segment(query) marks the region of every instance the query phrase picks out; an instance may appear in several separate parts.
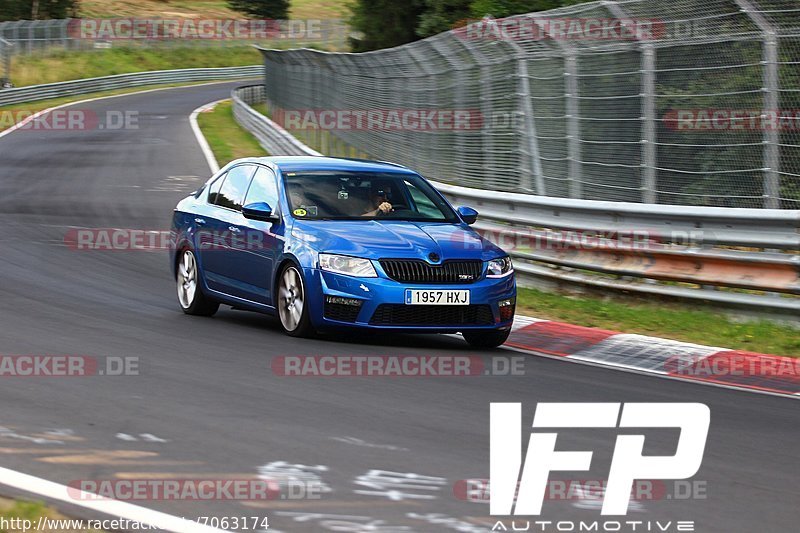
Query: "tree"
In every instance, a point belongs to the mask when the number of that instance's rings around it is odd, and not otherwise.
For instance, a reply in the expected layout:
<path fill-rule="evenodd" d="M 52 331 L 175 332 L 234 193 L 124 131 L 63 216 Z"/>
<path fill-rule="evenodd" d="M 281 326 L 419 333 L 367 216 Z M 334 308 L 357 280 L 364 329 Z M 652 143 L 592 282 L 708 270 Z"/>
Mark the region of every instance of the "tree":
<path fill-rule="evenodd" d="M 482 18 L 485 14 L 498 18 L 581 3 L 588 0 L 391 0 L 356 0 L 350 7 L 353 13 L 350 23 L 353 28 L 361 34 L 359 38 L 352 41 L 353 50 L 359 52 L 396 46 L 452 29 L 469 18 Z"/>
<path fill-rule="evenodd" d="M 391 47 L 410 42 L 418 39 L 417 30 L 419 19 L 425 8 L 425 0 L 408 0 L 404 1 L 390 0 L 358 0 L 351 7 L 353 14 L 350 20 L 350 26 L 360 34 L 358 38 L 351 38 L 351 44 L 354 51 L 359 52 Z"/>
<path fill-rule="evenodd" d="M 290 0 L 229 0 L 228 5 L 235 10 L 244 13 L 249 16 L 260 18 L 280 20 L 289 19 L 289 14 Z"/>
<path fill-rule="evenodd" d="M 78 9 L 79 0 L 3 0 L 0 3 L 0 20 L 27 20 L 56 19 L 76 16 Z"/>
<path fill-rule="evenodd" d="M 418 36 L 425 37 L 446 31 L 454 28 L 459 21 L 463 21 L 469 18 L 471 14 L 470 4 L 472 0 L 425 0 L 425 10 L 421 16 L 419 24 L 416 32 Z"/>
<path fill-rule="evenodd" d="M 425 37 L 452 29 L 471 18 L 480 19 L 487 15 L 497 18 L 503 18 L 513 15 L 543 11 L 560 7 L 581 3 L 588 0 L 425 0 L 425 10 L 420 18 L 420 23 L 417 29 L 417 36 Z"/>
<path fill-rule="evenodd" d="M 481 18 L 487 15 L 497 18 L 507 17 L 513 15 L 547 10 L 580 2 L 565 0 L 472 0 L 471 5 L 471 15 L 475 18 Z"/>

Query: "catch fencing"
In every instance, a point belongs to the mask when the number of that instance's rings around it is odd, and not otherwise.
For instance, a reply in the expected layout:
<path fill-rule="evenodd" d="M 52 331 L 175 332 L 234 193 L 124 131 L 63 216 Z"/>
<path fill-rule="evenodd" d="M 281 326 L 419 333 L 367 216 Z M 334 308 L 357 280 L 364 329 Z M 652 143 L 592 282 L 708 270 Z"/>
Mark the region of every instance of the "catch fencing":
<path fill-rule="evenodd" d="M 411 44 L 362 54 L 329 53 L 306 49 L 284 51 L 263 49 L 267 101 L 272 118 L 289 117 L 282 125 L 319 150 L 323 143 L 343 143 L 369 156 L 405 164 L 442 183 L 551 197 L 657 204 L 780 209 L 800 209 L 800 4 L 795 0 L 605 0 L 497 20 L 487 18 Z M 403 122 L 409 111 L 463 114 L 467 119 L 461 124 L 423 127 Z M 359 113 L 375 121 L 352 126 Z M 323 125 L 326 112 L 335 119 Z"/>

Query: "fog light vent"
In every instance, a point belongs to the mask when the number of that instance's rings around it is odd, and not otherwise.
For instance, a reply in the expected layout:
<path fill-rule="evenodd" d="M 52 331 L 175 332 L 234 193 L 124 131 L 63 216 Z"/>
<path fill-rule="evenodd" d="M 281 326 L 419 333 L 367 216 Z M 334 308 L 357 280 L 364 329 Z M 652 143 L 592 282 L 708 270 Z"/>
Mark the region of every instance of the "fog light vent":
<path fill-rule="evenodd" d="M 362 305 L 363 301 L 359 299 L 325 295 L 324 314 L 326 319 L 352 323 L 356 321 Z"/>
<path fill-rule="evenodd" d="M 513 318 L 515 310 L 515 298 L 511 298 L 509 299 L 505 299 L 498 302 L 499 309 L 501 321 L 504 322 L 511 320 Z"/>
<path fill-rule="evenodd" d="M 325 302 L 329 304 L 336 304 L 352 306 L 360 307 L 362 304 L 362 300 L 353 298 L 348 298 L 336 296 L 332 296 L 326 295 Z"/>

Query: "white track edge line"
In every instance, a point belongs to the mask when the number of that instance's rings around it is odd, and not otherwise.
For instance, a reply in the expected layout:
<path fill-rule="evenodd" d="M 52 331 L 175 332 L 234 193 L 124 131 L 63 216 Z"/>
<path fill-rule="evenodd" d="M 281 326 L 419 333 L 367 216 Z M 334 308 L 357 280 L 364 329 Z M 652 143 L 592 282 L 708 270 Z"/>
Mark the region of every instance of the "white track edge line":
<path fill-rule="evenodd" d="M 5 468 L 0 467 L 0 484 L 8 486 L 44 497 L 78 506 L 135 522 L 144 524 L 175 533 L 217 533 L 225 531 L 172 515 L 138 506 L 127 502 L 105 498 L 33 476 Z"/>
<path fill-rule="evenodd" d="M 199 126 L 197 118 L 200 113 L 212 108 L 222 102 L 230 99 L 231 98 L 226 98 L 211 102 L 203 105 L 194 110 L 190 115 L 190 119 L 191 127 L 198 143 L 199 144 L 211 172 L 215 174 L 220 170 L 220 166 L 216 158 Z"/>
<path fill-rule="evenodd" d="M 765 395 L 775 397 L 800 400 L 800 393 L 781 393 L 758 389 L 688 378 L 671 374 L 662 374 L 634 367 L 623 366 L 577 358 L 547 354 L 531 349 L 520 348 L 515 346 L 501 345 L 501 349 L 548 359 L 586 366 L 590 366 L 610 370 L 677 381 L 695 385 L 715 387 L 735 391 Z"/>
<path fill-rule="evenodd" d="M 527 349 L 516 346 L 504 346 L 500 348 L 557 360 L 566 360 L 573 363 L 644 375 L 655 376 L 690 383 L 727 389 L 793 399 L 800 399 L 800 392 L 795 393 L 787 392 L 773 392 L 745 386 L 746 385 L 727 384 L 678 376 L 653 369 L 649 369 L 618 363 L 595 360 L 575 354 L 563 356 L 542 353 L 533 347 Z M 693 347 L 699 347 L 719 350 L 697 358 L 697 362 L 711 357 L 717 353 L 736 350 L 729 348 L 701 345 L 657 337 L 619 332 L 599 342 L 607 340 L 619 335 L 635 335 L 644 340 L 643 344 L 647 344 L 645 340 L 664 341 L 673 342 Z M 516 314 L 514 318 L 519 317 L 527 319 L 534 318 Z"/>

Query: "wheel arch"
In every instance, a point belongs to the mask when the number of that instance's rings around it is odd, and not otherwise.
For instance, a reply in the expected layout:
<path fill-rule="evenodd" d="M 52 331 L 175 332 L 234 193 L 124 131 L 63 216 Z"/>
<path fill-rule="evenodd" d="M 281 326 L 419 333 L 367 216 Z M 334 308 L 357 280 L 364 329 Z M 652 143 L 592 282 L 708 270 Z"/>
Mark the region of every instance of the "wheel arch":
<path fill-rule="evenodd" d="M 185 250 L 190 250 L 194 253 L 196 262 L 200 263 L 196 252 L 192 246 L 189 240 L 184 238 L 180 242 L 176 243 L 174 249 L 174 253 L 171 264 L 173 277 L 177 281 L 178 265 Z"/>
<path fill-rule="evenodd" d="M 302 266 L 297 258 L 293 255 L 287 254 L 280 259 L 274 271 L 274 276 L 272 282 L 272 294 L 274 295 L 273 302 L 277 310 L 277 303 L 278 287 L 281 275 L 285 268 L 289 265 L 295 266 L 300 272 L 302 277 Z"/>

